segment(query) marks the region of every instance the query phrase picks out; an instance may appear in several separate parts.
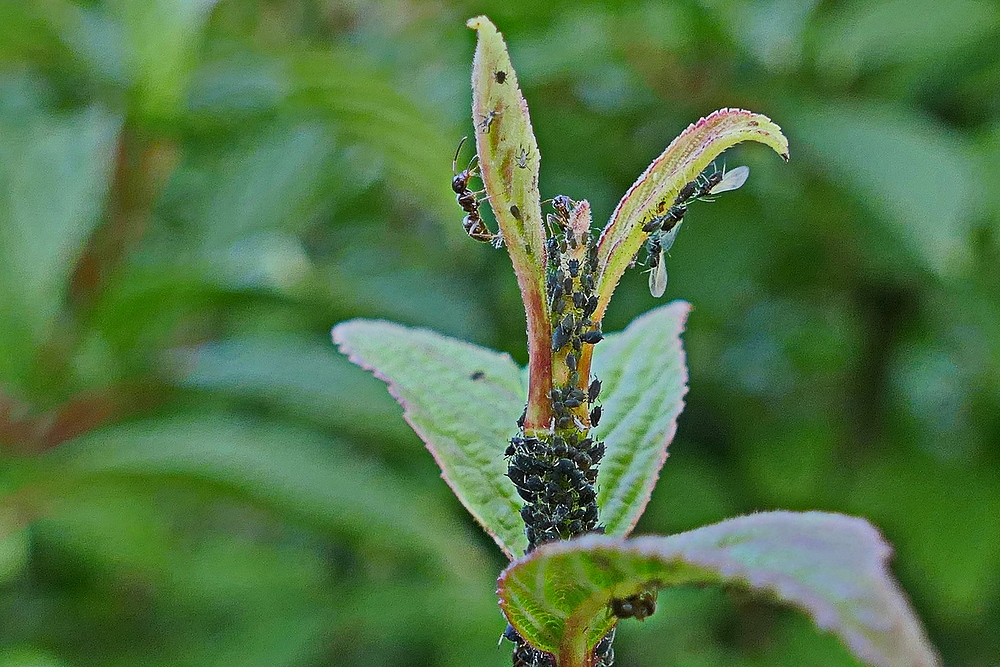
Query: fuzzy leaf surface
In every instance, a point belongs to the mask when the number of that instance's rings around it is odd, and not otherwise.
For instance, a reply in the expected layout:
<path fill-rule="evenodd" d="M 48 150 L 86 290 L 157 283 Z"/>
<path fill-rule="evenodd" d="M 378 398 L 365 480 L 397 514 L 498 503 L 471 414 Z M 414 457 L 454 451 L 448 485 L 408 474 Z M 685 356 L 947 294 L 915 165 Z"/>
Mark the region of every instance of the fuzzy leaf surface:
<path fill-rule="evenodd" d="M 531 124 L 526 101 L 522 94 L 502 36 L 486 16 L 469 19 L 467 25 L 477 31 L 478 37 L 472 72 L 472 107 L 479 167 L 490 204 L 497 220 L 513 265 L 525 307 L 532 372 L 530 380 L 526 429 L 544 428 L 550 419 L 549 396 L 551 388 L 551 328 L 544 285 L 545 241 L 538 184 L 540 156 Z"/>
<path fill-rule="evenodd" d="M 607 609 L 610 599 L 630 596 L 651 587 L 714 583 L 738 586 L 764 593 L 805 611 L 819 628 L 836 634 L 857 658 L 875 667 L 932 667 L 940 664 L 909 604 L 886 567 L 891 549 L 869 523 L 857 518 L 823 512 L 769 512 L 733 519 L 669 537 L 652 536 L 628 540 L 596 535 L 546 545 L 508 566 L 498 581 L 502 608 L 517 631 L 539 649 L 555 654 L 559 665 L 585 665 L 588 653 L 615 621 Z"/>
<path fill-rule="evenodd" d="M 684 301 L 676 301 L 648 312 L 636 319 L 622 332 L 610 335 L 594 349 L 593 371 L 602 382 L 603 415 L 595 433 L 606 444 L 606 454 L 600 465 L 598 484 L 598 502 L 601 520 L 608 534 L 624 536 L 631 532 L 646 506 L 667 456 L 667 449 L 676 432 L 677 420 L 684 405 L 688 377 L 680 335 L 691 307 Z"/>
<path fill-rule="evenodd" d="M 695 179 L 723 151 L 743 141 L 752 140 L 768 145 L 787 161 L 788 157 L 788 143 L 779 126 L 765 116 L 740 109 L 721 109 L 689 126 L 649 165 L 620 201 L 602 235 L 599 244 L 599 264 L 601 271 L 597 288 L 599 304 L 593 319 L 600 320 L 619 280 L 648 236 L 641 228 L 647 222 L 667 212 L 683 185 Z"/>
<path fill-rule="evenodd" d="M 527 546 L 523 523 L 518 513 L 523 502 L 507 478 L 504 451 L 511 436 L 517 432 L 516 422 L 523 409 L 525 392 L 518 367 L 509 356 L 431 332 L 381 321 L 352 320 L 334 327 L 333 340 L 350 359 L 389 384 L 389 391 L 403 407 L 405 419 L 426 444 L 442 471 L 442 476 L 462 503 L 509 557 L 523 553 Z"/>

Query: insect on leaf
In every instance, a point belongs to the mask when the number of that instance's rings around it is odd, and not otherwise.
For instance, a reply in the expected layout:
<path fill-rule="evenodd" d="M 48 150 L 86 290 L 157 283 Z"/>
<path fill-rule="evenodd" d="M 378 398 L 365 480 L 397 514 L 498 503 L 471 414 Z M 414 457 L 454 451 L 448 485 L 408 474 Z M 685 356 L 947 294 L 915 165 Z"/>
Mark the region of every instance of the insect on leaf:
<path fill-rule="evenodd" d="M 602 317 L 615 287 L 647 237 L 641 228 L 651 220 L 665 214 L 684 185 L 693 180 L 723 151 L 742 141 L 753 140 L 769 146 L 788 160 L 788 143 L 778 126 L 765 116 L 740 109 L 721 109 L 691 125 L 667 147 L 665 151 L 649 165 L 620 201 L 602 234 L 599 247 L 599 264 L 602 269 L 597 290 L 600 302 L 593 318 L 598 320 Z"/>
<path fill-rule="evenodd" d="M 527 107 L 502 37 L 487 17 L 479 16 L 469 20 L 467 25 L 478 33 L 472 76 L 473 117 L 479 166 L 486 191 L 513 265 L 526 311 L 530 360 L 535 367 L 548 369 L 551 364 L 551 331 L 544 285 L 544 233 L 538 184 L 540 158 Z M 548 413 L 544 408 L 551 389 L 550 373 L 532 373 L 526 429 L 547 425 Z"/>

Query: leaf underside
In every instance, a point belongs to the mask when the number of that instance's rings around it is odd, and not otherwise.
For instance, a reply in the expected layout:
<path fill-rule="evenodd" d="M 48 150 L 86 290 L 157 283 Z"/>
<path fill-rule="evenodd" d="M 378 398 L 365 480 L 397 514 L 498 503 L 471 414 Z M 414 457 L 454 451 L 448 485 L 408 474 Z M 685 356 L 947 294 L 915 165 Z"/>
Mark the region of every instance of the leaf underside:
<path fill-rule="evenodd" d="M 680 336 L 691 306 L 681 300 L 649 311 L 635 320 L 621 333 L 610 335 L 595 348 L 592 370 L 602 380 L 603 414 L 595 436 L 606 443 L 606 455 L 601 463 L 598 479 L 598 500 L 600 520 L 609 535 L 625 536 L 632 530 L 645 508 L 667 456 L 667 448 L 676 431 L 677 420 L 684 405 L 683 398 L 687 391 L 687 370 Z"/>
<path fill-rule="evenodd" d="M 332 339 L 351 360 L 388 383 L 390 392 L 403 407 L 405 419 L 426 444 L 442 471 L 442 476 L 468 510 L 510 558 L 523 553 L 527 546 L 523 523 L 518 512 L 523 503 L 505 474 L 504 448 L 517 430 L 516 422 L 524 407 L 526 391 L 521 381 L 520 369 L 509 356 L 434 333 L 382 321 L 354 320 L 335 326 Z"/>
<path fill-rule="evenodd" d="M 913 611 L 887 569 L 890 548 L 872 526 L 862 519 L 829 513 L 768 512 L 734 519 L 670 537 L 643 537 L 626 541 L 608 536 L 589 535 L 574 541 L 548 544 L 508 566 L 498 582 L 502 609 L 520 634 L 541 650 L 554 653 L 560 665 L 584 664 L 584 658 L 613 623 L 606 606 L 612 598 L 627 597 L 649 587 L 712 583 L 738 586 L 765 593 L 807 612 L 819 628 L 835 633 L 858 659 L 877 667 L 931 667 L 939 664 Z"/>

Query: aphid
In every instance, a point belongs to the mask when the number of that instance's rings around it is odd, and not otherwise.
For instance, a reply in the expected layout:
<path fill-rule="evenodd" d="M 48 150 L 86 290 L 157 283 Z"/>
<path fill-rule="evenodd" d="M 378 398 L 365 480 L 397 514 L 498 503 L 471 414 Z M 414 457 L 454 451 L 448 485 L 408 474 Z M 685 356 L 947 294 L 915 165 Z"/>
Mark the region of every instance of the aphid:
<path fill-rule="evenodd" d="M 586 295 L 582 292 L 574 292 L 572 297 L 575 308 L 581 308 L 585 305 L 586 299 Z"/>
<path fill-rule="evenodd" d="M 470 380 L 477 381 L 482 380 L 485 376 L 485 372 L 481 370 L 475 370 L 470 376 Z"/>
<path fill-rule="evenodd" d="M 567 294 L 572 293 L 573 289 L 573 280 L 571 277 L 567 277 L 563 282 L 563 289 Z"/>
<path fill-rule="evenodd" d="M 490 111 L 485 115 L 483 119 L 480 123 L 480 127 L 484 133 L 488 133 L 492 124 L 497 116 L 499 115 L 499 111 Z"/>
<path fill-rule="evenodd" d="M 568 343 L 572 334 L 558 325 L 553 332 L 552 351 L 558 351 Z"/>
<path fill-rule="evenodd" d="M 727 172 L 724 167 L 721 172 L 716 172 L 709 176 L 699 191 L 698 196 L 702 197 L 720 194 L 724 192 L 735 190 L 743 186 L 747 180 L 749 175 L 749 167 L 744 165 L 735 168 Z"/>
<path fill-rule="evenodd" d="M 519 208 L 515 205 L 511 205 L 509 210 L 512 216 L 517 220 L 521 220 L 521 216 Z"/>
<path fill-rule="evenodd" d="M 564 311 L 566 306 L 566 302 L 561 299 L 554 301 L 552 307 L 553 313 L 557 316 L 561 315 Z"/>
<path fill-rule="evenodd" d="M 527 168 L 528 164 L 527 165 L 528 154 L 527 150 L 522 147 L 521 151 L 517 157 L 517 166 L 522 169 Z"/>
<path fill-rule="evenodd" d="M 481 242 L 495 241 L 495 237 L 481 219 L 479 211 L 479 203 L 474 193 L 468 189 L 468 181 L 476 175 L 476 169 L 473 165 L 478 156 L 474 156 L 466 169 L 461 172 L 456 173 L 458 156 L 467 137 L 463 137 L 459 145 L 453 160 L 453 179 L 452 186 L 459 204 L 467 214 L 463 220 L 463 227 L 470 237 Z"/>
<path fill-rule="evenodd" d="M 593 314 L 596 310 L 598 303 L 598 296 L 591 296 L 583 306 L 583 316 L 586 318 Z"/>
<path fill-rule="evenodd" d="M 505 457 L 512 457 L 516 452 L 516 448 L 512 441 L 506 448 L 504 453 Z"/>
<path fill-rule="evenodd" d="M 656 298 L 661 297 L 665 291 L 668 277 L 665 261 L 665 255 L 673 245 L 683 222 L 681 219 L 669 231 L 654 233 L 647 243 L 647 251 L 649 255 L 650 274 L 649 279 L 649 287 L 651 295 Z"/>
<path fill-rule="evenodd" d="M 603 335 L 601 331 L 596 329 L 581 333 L 580 339 L 583 343 L 596 344 L 602 340 L 603 340 Z"/>
<path fill-rule="evenodd" d="M 500 70 L 495 72 L 494 76 L 497 83 L 502 84 L 505 82 L 507 74 L 504 70 Z"/>
<path fill-rule="evenodd" d="M 577 357 L 573 353 L 569 353 L 566 357 L 566 362 L 567 368 L 571 371 L 575 371 L 577 367 Z"/>
<path fill-rule="evenodd" d="M 579 260 L 575 259 L 570 259 L 567 264 L 569 273 L 571 277 L 577 277 L 579 273 L 580 265 Z"/>
<path fill-rule="evenodd" d="M 579 407 L 582 403 L 580 400 L 574 397 L 575 398 L 567 398 L 563 403 L 564 406 L 571 409 Z"/>
<path fill-rule="evenodd" d="M 693 196 L 698 189 L 698 185 L 697 180 L 686 183 L 681 189 L 675 199 L 674 205 L 683 204 Z"/>
<path fill-rule="evenodd" d="M 598 425 L 602 415 L 602 407 L 599 405 L 593 408 L 590 413 L 590 419 L 591 425 L 596 427 Z"/>
<path fill-rule="evenodd" d="M 523 429 L 526 418 L 527 405 L 523 411 L 521 416 L 517 419 L 517 425 L 519 429 Z"/>
<path fill-rule="evenodd" d="M 576 321 L 573 313 L 569 311 L 566 315 L 561 324 L 562 328 L 568 331 L 573 331 L 576 326 Z"/>
<path fill-rule="evenodd" d="M 595 378 L 591 383 L 588 388 L 588 401 L 591 402 L 595 401 L 598 397 L 600 393 L 602 384 L 601 380 Z"/>

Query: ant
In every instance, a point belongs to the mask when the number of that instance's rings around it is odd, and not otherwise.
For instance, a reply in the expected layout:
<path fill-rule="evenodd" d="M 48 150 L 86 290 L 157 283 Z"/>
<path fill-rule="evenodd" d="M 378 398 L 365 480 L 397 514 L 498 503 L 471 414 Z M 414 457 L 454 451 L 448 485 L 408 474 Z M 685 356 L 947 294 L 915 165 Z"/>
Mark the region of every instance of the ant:
<path fill-rule="evenodd" d="M 461 172 L 456 172 L 458 155 L 468 137 L 464 137 L 460 142 L 453 161 L 453 175 L 452 187 L 456 195 L 457 202 L 467 214 L 463 220 L 463 227 L 470 237 L 480 242 L 494 242 L 495 238 L 481 218 L 479 211 L 479 202 L 477 194 L 468 189 L 468 181 L 478 175 L 477 167 L 473 166 L 479 155 L 474 156 L 466 169 Z"/>

